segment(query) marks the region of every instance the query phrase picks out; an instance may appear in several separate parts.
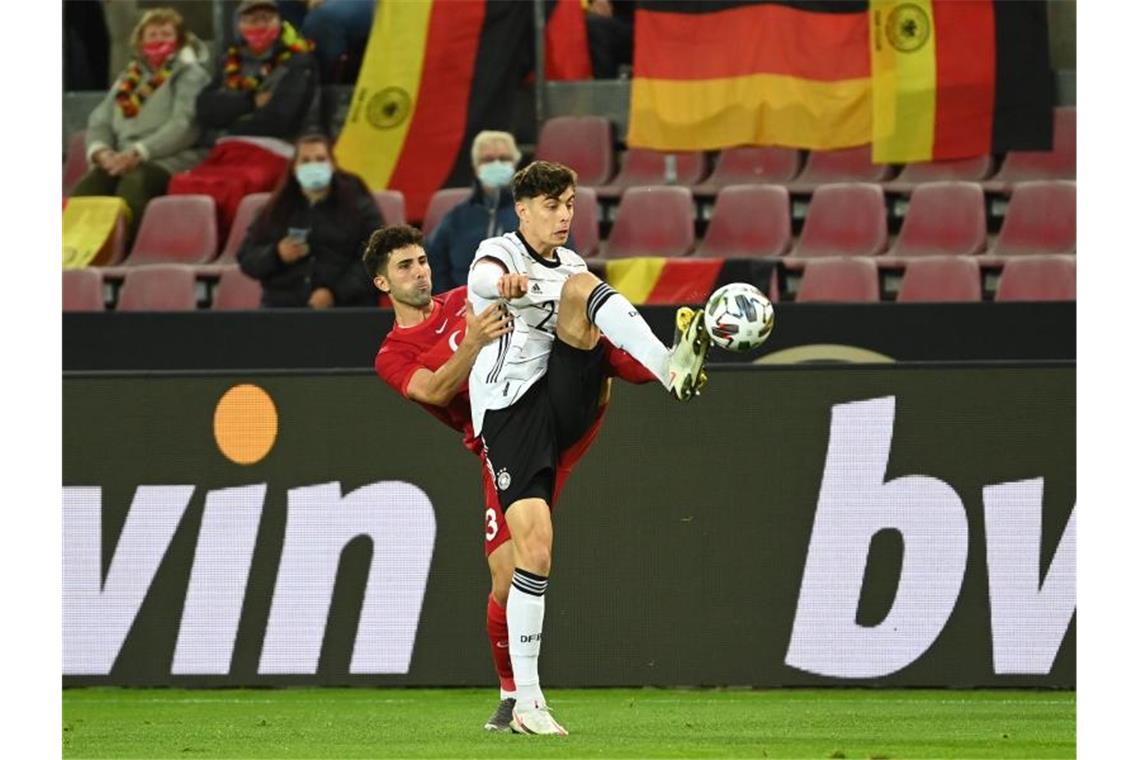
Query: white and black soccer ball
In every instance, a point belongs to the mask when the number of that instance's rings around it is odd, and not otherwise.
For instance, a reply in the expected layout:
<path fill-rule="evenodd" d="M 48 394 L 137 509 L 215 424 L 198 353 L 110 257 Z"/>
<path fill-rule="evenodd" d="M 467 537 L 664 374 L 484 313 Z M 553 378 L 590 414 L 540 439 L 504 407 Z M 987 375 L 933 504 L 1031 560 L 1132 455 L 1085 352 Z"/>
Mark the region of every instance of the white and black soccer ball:
<path fill-rule="evenodd" d="M 774 323 L 774 311 L 771 302 L 759 289 L 749 283 L 738 282 L 727 284 L 716 290 L 706 304 L 704 318 L 706 328 L 713 343 L 725 349 L 742 352 L 757 348 L 765 341 L 772 331 Z"/>

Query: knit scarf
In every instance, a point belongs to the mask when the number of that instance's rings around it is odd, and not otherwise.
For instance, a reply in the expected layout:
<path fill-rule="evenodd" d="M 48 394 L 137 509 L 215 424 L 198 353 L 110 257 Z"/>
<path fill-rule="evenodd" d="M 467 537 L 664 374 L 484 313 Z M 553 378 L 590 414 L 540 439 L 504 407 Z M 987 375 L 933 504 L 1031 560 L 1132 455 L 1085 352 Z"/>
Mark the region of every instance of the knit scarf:
<path fill-rule="evenodd" d="M 128 119 L 136 117 L 145 101 L 169 78 L 177 55 L 172 55 L 167 60 L 151 77 L 148 81 L 143 82 L 144 74 L 143 68 L 138 60 L 132 60 L 128 66 L 115 96 L 115 100 L 123 114 Z"/>
<path fill-rule="evenodd" d="M 290 23 L 282 21 L 282 32 L 277 44 L 277 53 L 260 64 L 257 75 L 243 76 L 241 70 L 242 58 L 239 45 L 228 47 L 224 69 L 225 85 L 227 89 L 253 91 L 257 90 L 265 79 L 277 67 L 296 54 L 310 52 L 315 48 L 314 43 L 301 37 Z"/>

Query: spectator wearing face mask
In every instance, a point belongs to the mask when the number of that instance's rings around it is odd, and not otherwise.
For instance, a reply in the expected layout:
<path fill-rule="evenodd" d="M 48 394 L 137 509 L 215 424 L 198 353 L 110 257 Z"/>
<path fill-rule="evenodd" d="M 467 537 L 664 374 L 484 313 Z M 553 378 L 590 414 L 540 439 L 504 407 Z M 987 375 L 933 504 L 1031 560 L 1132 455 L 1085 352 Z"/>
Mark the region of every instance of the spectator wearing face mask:
<path fill-rule="evenodd" d="M 319 83 L 312 43 L 300 36 L 296 29 L 281 17 L 275 0 L 243 0 L 237 9 L 239 42 L 226 50 L 212 83 L 197 97 L 197 117 L 213 145 L 205 161 L 191 171 L 174 175 L 168 191 L 173 194 L 203 193 L 214 197 L 219 207 L 219 233 L 224 239 L 241 200 L 247 194 L 271 190 L 287 170 L 292 154 L 292 143 L 298 135 L 311 129 L 316 116 L 314 108 Z"/>
<path fill-rule="evenodd" d="M 384 223 L 373 197 L 361 178 L 336 168 L 328 138 L 318 133 L 299 137 L 292 166 L 251 226 L 238 252 L 238 261 L 243 272 L 262 282 L 262 307 L 307 307 L 318 309 L 336 306 L 376 306 L 377 299 L 374 287 L 361 262 L 361 252 L 371 233 Z"/>
<path fill-rule="evenodd" d="M 512 135 L 508 132 L 485 130 L 475 136 L 471 152 L 476 178 L 471 197 L 450 210 L 442 219 L 427 241 L 427 251 L 432 272 L 433 292 L 442 292 L 466 284 L 469 268 L 477 248 L 482 241 L 517 229 L 518 221 L 510 188 L 510 184 L 521 156 Z"/>

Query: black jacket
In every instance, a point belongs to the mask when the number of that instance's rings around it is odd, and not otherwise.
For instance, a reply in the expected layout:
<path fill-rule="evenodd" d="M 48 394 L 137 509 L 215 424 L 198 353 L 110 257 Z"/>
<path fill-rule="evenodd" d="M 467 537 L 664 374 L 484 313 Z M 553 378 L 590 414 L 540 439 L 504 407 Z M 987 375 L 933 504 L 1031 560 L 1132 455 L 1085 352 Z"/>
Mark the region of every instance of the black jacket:
<path fill-rule="evenodd" d="M 332 193 L 312 207 L 302 195 L 299 199 L 291 193 L 300 193 L 293 184 L 275 205 L 272 200 L 253 222 L 238 252 L 238 262 L 243 272 L 262 282 L 262 307 L 306 307 L 313 289 L 325 287 L 332 291 L 336 306 L 375 306 L 379 296 L 361 261 L 364 246 L 372 232 L 382 225 L 381 215 L 373 197 L 362 181 L 354 175 L 337 171 L 334 175 Z M 289 228 L 307 229 L 310 254 L 291 264 L 285 264 L 278 255 L 277 245 L 289 233 Z M 279 204 L 285 211 L 273 213 Z"/>
<path fill-rule="evenodd" d="M 220 133 L 229 136 L 250 136 L 273 137 L 290 142 L 308 128 L 319 125 L 318 90 L 319 78 L 316 59 L 311 53 L 300 53 L 292 56 L 270 75 L 267 85 L 273 95 L 262 108 L 255 107 L 253 91 L 226 89 L 224 82 L 224 73 L 219 72 L 210 83 L 198 96 L 196 103 L 196 118 L 213 139 Z"/>

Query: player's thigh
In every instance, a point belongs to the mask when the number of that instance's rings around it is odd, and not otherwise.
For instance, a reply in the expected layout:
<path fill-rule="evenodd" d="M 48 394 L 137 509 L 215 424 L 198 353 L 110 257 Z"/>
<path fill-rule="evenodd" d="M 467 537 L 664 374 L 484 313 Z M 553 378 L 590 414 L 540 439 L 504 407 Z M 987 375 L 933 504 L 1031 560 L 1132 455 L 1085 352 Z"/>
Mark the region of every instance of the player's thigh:
<path fill-rule="evenodd" d="M 580 439 L 594 422 L 605 385 L 606 375 L 605 353 L 600 342 L 588 350 L 576 348 L 558 339 L 553 342 L 548 364 L 546 393 L 551 409 L 559 453 L 563 452 Z"/>
<path fill-rule="evenodd" d="M 560 295 L 558 320 L 556 326 L 556 334 L 559 339 L 571 346 L 582 349 L 592 349 L 600 340 L 600 332 L 587 318 L 587 305 L 590 294 L 602 282 L 595 276 L 587 272 L 574 275 L 564 283 Z"/>
<path fill-rule="evenodd" d="M 512 404 L 504 409 L 488 410 L 485 415 L 481 433 L 487 470 L 495 489 L 495 496 L 504 513 L 509 513 L 512 504 L 526 499 L 539 498 L 549 505 L 553 496 L 554 475 L 558 460 L 557 440 L 551 408 L 546 399 L 544 377 Z"/>

